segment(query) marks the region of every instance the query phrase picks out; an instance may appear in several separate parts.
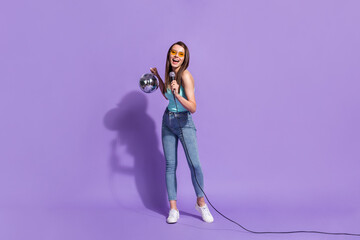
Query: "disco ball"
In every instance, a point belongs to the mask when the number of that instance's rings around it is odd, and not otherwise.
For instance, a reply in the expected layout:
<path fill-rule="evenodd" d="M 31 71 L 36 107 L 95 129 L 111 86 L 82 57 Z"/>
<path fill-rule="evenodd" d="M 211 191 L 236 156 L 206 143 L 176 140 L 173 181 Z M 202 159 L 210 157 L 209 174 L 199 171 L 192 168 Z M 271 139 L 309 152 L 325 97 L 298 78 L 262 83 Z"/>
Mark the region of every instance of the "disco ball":
<path fill-rule="evenodd" d="M 154 74 L 150 73 L 146 73 L 141 76 L 139 84 L 141 90 L 146 93 L 151 93 L 158 89 L 158 81 Z"/>

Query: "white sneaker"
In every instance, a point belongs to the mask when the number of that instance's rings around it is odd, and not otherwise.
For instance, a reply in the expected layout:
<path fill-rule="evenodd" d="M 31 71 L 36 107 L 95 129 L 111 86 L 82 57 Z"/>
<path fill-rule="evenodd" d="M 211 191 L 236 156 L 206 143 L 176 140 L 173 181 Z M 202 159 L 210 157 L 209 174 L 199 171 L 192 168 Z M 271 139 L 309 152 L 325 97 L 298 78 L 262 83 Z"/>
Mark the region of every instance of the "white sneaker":
<path fill-rule="evenodd" d="M 168 218 L 167 219 L 167 223 L 172 224 L 172 223 L 176 223 L 178 220 L 180 216 L 179 213 L 179 211 L 174 209 L 170 209 Z"/>
<path fill-rule="evenodd" d="M 214 219 L 209 210 L 208 206 L 205 203 L 205 205 L 201 207 L 196 203 L 195 207 L 198 212 L 199 210 L 199 214 L 200 212 L 202 216 L 202 219 L 206 222 L 210 223 L 214 221 Z"/>

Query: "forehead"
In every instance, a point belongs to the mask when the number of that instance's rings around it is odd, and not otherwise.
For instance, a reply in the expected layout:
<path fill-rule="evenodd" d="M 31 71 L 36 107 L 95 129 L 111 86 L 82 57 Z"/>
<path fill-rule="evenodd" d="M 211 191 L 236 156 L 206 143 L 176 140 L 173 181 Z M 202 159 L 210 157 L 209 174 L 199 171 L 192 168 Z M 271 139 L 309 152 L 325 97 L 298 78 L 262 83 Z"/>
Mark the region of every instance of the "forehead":
<path fill-rule="evenodd" d="M 185 52 L 184 48 L 182 46 L 175 44 L 177 45 L 174 45 L 171 49 L 176 51 L 179 52 Z"/>

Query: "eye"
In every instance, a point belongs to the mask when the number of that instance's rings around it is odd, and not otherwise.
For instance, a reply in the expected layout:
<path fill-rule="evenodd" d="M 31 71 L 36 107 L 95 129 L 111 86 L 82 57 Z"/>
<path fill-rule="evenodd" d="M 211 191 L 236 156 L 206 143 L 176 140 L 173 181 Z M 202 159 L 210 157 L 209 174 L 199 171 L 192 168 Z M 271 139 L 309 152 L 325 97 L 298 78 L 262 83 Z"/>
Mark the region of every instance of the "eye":
<path fill-rule="evenodd" d="M 179 52 L 178 55 L 180 57 L 184 57 L 185 54 L 183 52 Z"/>
<path fill-rule="evenodd" d="M 176 55 L 177 52 L 175 50 L 171 50 L 170 53 L 172 55 Z"/>

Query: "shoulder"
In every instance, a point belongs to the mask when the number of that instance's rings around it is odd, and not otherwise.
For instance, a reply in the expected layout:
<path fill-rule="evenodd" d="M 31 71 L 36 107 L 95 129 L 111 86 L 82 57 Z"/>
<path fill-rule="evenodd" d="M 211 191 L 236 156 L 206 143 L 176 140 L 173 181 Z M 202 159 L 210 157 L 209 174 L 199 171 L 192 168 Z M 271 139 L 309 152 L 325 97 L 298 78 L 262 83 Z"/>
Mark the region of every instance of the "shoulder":
<path fill-rule="evenodd" d="M 186 70 L 183 72 L 182 79 L 182 80 L 185 86 L 188 85 L 194 85 L 194 80 L 191 74 L 188 70 Z"/>
<path fill-rule="evenodd" d="M 183 73 L 183 76 L 181 77 L 186 78 L 191 78 L 192 79 L 193 78 L 190 72 L 189 70 L 188 72 L 187 68 Z"/>

